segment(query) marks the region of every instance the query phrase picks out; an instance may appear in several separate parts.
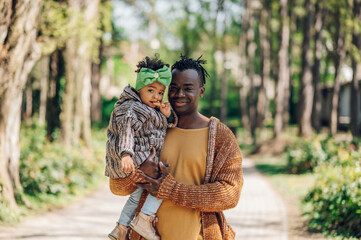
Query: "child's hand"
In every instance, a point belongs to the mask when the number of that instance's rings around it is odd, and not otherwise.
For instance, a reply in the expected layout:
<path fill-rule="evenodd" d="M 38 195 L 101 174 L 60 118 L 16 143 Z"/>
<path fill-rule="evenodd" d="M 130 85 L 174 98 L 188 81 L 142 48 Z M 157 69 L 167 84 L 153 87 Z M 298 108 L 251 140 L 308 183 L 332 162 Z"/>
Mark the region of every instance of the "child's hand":
<path fill-rule="evenodd" d="M 135 170 L 134 161 L 132 158 L 129 154 L 124 154 L 122 157 L 121 161 L 121 165 L 122 171 L 124 171 L 126 173 L 130 173 L 130 172 Z"/>
<path fill-rule="evenodd" d="M 171 106 L 169 102 L 167 103 L 162 103 L 160 106 L 160 111 L 168 118 L 170 117 L 171 111 Z"/>

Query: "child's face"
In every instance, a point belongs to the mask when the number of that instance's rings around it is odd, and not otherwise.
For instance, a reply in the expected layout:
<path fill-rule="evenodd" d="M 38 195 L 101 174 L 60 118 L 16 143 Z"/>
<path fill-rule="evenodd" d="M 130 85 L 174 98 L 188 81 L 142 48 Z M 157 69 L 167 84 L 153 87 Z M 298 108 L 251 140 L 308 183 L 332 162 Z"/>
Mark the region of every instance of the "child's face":
<path fill-rule="evenodd" d="M 143 103 L 153 108 L 155 107 L 154 103 L 160 102 L 162 101 L 165 89 L 165 86 L 156 81 L 138 90 L 138 92 Z"/>

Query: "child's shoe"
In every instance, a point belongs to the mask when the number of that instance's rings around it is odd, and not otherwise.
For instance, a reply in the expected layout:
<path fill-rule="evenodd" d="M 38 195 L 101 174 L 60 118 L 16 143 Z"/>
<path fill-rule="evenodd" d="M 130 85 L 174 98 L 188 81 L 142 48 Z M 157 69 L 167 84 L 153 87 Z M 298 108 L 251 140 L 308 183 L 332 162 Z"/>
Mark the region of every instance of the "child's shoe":
<path fill-rule="evenodd" d="M 160 240 L 160 238 L 157 234 L 155 228 L 155 224 L 158 218 L 154 215 L 147 215 L 141 212 L 140 213 L 136 215 L 129 225 L 132 229 L 145 238 L 149 240 Z"/>
<path fill-rule="evenodd" d="M 122 225 L 117 222 L 115 227 L 109 235 L 108 233 L 108 237 L 113 240 L 128 240 L 129 238 L 128 233 L 129 235 L 129 227 Z"/>

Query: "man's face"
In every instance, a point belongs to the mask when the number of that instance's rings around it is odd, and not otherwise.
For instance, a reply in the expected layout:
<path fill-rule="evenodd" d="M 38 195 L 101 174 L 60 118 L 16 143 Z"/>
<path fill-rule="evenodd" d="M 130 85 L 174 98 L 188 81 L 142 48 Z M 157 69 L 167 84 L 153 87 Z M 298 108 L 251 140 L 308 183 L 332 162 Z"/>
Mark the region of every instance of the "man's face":
<path fill-rule="evenodd" d="M 176 69 L 172 71 L 172 80 L 169 89 L 168 93 L 168 97 L 172 107 L 177 114 L 182 115 L 188 115 L 197 112 L 199 98 L 203 96 L 205 88 L 201 86 L 199 77 L 197 71 L 193 69 L 189 69 L 182 71 Z"/>

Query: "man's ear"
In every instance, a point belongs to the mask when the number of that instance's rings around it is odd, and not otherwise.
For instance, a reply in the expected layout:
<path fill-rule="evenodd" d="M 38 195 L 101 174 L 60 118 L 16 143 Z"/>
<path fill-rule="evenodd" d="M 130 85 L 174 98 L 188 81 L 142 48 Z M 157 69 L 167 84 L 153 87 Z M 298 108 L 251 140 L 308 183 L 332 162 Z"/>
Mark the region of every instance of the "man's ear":
<path fill-rule="evenodd" d="M 205 87 L 203 85 L 201 88 L 200 98 L 201 96 L 201 99 L 204 95 L 205 91 Z"/>

